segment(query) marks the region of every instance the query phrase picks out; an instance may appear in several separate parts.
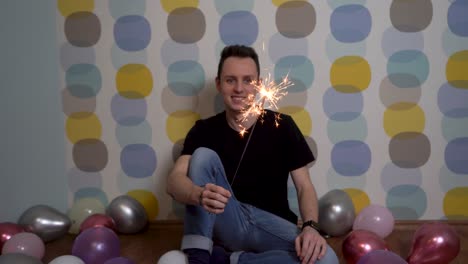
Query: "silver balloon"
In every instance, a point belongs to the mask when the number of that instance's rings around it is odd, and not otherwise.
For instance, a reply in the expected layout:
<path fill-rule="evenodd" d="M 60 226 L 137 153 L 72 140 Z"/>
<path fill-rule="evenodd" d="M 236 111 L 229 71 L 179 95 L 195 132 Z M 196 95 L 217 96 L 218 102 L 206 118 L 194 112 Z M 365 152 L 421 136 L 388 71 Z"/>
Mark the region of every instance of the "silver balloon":
<path fill-rule="evenodd" d="M 7 253 L 9 254 L 0 255 L 0 264 L 44 264 L 38 259 L 24 254 L 16 253 Z"/>
<path fill-rule="evenodd" d="M 332 236 L 340 236 L 345 234 L 351 230 L 354 222 L 355 216 L 355 209 L 352 201 L 348 194 L 342 190 L 335 189 L 330 191 L 323 196 L 319 200 L 319 224 L 321 228 L 327 233 Z"/>
<path fill-rule="evenodd" d="M 106 214 L 112 218 L 115 222 L 116 226 L 116 230 L 121 233 L 130 234 L 138 232 L 142 230 L 146 225 L 148 221 L 147 215 L 145 210 L 142 204 L 135 199 L 127 195 L 122 195 L 117 197 L 111 201 L 106 210 Z"/>
<path fill-rule="evenodd" d="M 20 217 L 18 221 L 18 224 L 24 227 L 26 231 L 34 233 L 40 237 L 44 242 L 48 242 L 59 238 L 65 235 L 72 224 L 68 216 L 53 208 L 45 205 L 36 205 L 26 210 Z"/>

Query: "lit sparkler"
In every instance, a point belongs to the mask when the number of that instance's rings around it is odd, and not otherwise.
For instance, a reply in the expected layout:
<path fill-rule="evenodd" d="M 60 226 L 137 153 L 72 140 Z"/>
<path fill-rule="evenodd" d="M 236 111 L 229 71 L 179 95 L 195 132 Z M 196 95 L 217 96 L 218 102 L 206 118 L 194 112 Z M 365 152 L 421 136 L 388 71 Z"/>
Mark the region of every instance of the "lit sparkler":
<path fill-rule="evenodd" d="M 293 84 L 289 79 L 288 76 L 284 77 L 281 82 L 277 83 L 271 79 L 271 75 L 268 73 L 268 77 L 263 81 L 258 82 L 253 80 L 251 84 L 254 86 L 256 93 L 248 96 L 247 101 L 249 106 L 242 113 L 242 118 L 240 124 L 240 135 L 243 136 L 247 132 L 246 128 L 242 126 L 243 122 L 248 120 L 251 117 L 256 117 L 258 116 L 261 121 L 266 108 L 277 110 L 279 101 L 283 96 L 287 95 L 286 89 Z M 280 114 L 278 113 L 275 117 L 275 126 L 278 127 L 279 126 Z"/>

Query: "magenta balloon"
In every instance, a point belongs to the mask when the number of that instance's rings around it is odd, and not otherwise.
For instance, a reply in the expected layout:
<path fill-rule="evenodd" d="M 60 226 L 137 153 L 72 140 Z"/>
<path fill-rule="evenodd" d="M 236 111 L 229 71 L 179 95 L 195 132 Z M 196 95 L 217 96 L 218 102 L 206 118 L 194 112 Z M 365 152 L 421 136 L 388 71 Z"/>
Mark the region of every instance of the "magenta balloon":
<path fill-rule="evenodd" d="M 405 260 L 398 255 L 388 250 L 382 250 L 378 249 L 380 250 L 374 250 L 361 257 L 357 263 L 358 264 L 377 264 L 375 263 L 382 264 L 408 264 Z"/>
<path fill-rule="evenodd" d="M 408 260 L 407 258 L 409 264 L 434 264 L 449 263 L 460 253 L 460 240 L 453 227 L 447 224 L 439 222 L 432 223 L 426 223 L 419 227 L 414 234 Z"/>
<path fill-rule="evenodd" d="M 134 264 L 136 263 L 131 260 L 127 258 L 123 257 L 116 257 L 118 258 L 114 258 L 106 261 L 104 264 Z"/>
<path fill-rule="evenodd" d="M 72 247 L 72 255 L 76 256 L 80 258 L 87 264 L 102 264 L 106 261 L 113 258 L 120 256 L 120 242 L 118 237 L 115 232 L 110 229 L 106 227 L 92 227 L 87 229 L 86 229 L 76 237 Z"/>
<path fill-rule="evenodd" d="M 394 218 L 391 212 L 385 207 L 378 205 L 370 205 L 361 210 L 361 211 L 357 216 L 354 221 L 353 226 L 353 230 L 367 230 L 373 232 L 383 238 L 387 237 L 393 230 L 394 226 Z"/>
<path fill-rule="evenodd" d="M 347 264 L 356 264 L 361 257 L 374 250 L 388 250 L 388 247 L 385 241 L 375 233 L 365 230 L 354 230 L 346 236 L 343 242 L 342 247 L 343 258 L 347 261 Z"/>
<path fill-rule="evenodd" d="M 17 224 L 9 222 L 2 222 L 4 223 L 0 223 L 0 254 L 3 247 L 4 243 L 8 240 L 14 235 L 25 231 L 23 227 Z"/>
<path fill-rule="evenodd" d="M 115 222 L 110 216 L 103 214 L 98 213 L 89 216 L 81 223 L 80 228 L 80 232 L 84 231 L 84 230 L 92 227 L 96 227 L 103 226 L 113 230 L 114 232 L 116 231 L 116 227 Z"/>
<path fill-rule="evenodd" d="M 2 249 L 2 254 L 13 253 L 19 253 L 40 259 L 44 256 L 45 251 L 45 247 L 44 243 L 39 236 L 34 233 L 22 232 L 14 235 L 8 240 L 5 243 Z"/>

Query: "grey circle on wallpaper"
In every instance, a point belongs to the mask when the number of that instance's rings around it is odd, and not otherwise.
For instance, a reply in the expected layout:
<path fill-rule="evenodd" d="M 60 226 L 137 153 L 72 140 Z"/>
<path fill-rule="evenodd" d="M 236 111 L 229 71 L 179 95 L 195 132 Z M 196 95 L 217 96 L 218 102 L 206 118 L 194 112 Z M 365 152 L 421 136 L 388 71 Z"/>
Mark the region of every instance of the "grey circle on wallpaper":
<path fill-rule="evenodd" d="M 428 160 L 430 156 L 431 152 L 431 146 L 429 140 L 427 136 L 421 133 L 413 132 L 404 132 L 396 135 L 392 138 L 389 144 L 389 151 L 390 157 L 393 163 L 399 167 L 404 168 L 417 168 L 423 166 Z"/>
<path fill-rule="evenodd" d="M 417 104 L 421 97 L 422 88 L 419 86 L 408 88 L 401 88 L 396 86 L 390 81 L 388 77 L 385 77 L 382 81 L 380 85 L 380 89 L 379 93 L 381 102 L 387 107 L 389 107 L 397 103 L 402 102 Z"/>
<path fill-rule="evenodd" d="M 83 171 L 90 172 L 95 172 L 100 171 L 105 168 L 108 162 L 108 154 L 107 147 L 101 140 L 97 139 L 90 139 L 84 139 L 77 142 L 73 146 L 72 155 L 73 153 L 73 160 L 77 168 Z"/>
<path fill-rule="evenodd" d="M 197 8 L 186 7 L 184 8 L 178 8 L 171 12 L 168 17 L 167 22 L 167 29 L 170 36 L 175 42 L 182 43 L 194 43 L 200 40 L 204 36 L 206 28 L 206 24 L 204 14 Z"/>
<path fill-rule="evenodd" d="M 289 1 L 291 2 L 286 2 L 278 7 L 276 14 L 276 26 L 280 34 L 286 37 L 291 38 L 302 38 L 306 37 L 312 33 L 315 28 L 316 24 L 316 14 L 315 9 L 310 3 L 303 1 Z"/>
<path fill-rule="evenodd" d="M 81 47 L 89 47 L 95 45 L 99 41 L 101 34 L 101 26 L 99 18 L 93 13 L 89 12 L 75 12 L 66 18 L 64 30 L 68 42 L 74 46 Z"/>
<path fill-rule="evenodd" d="M 433 14 L 433 7 L 431 1 L 423 0 L 414 0 L 410 1 L 406 0 L 393 0 L 390 9 L 390 19 L 394 27 L 400 31 L 405 32 L 418 32 L 423 30 L 428 27 L 432 20 Z"/>

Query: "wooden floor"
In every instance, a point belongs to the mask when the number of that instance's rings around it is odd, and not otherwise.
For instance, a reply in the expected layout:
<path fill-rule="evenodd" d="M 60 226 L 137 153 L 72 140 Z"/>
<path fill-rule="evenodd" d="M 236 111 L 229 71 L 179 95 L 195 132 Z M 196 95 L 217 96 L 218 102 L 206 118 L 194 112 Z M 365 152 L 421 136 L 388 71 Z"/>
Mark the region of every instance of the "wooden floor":
<path fill-rule="evenodd" d="M 169 250 L 179 249 L 182 235 L 182 222 L 170 220 L 168 221 L 158 221 L 150 224 L 146 230 L 138 234 L 126 235 L 120 235 L 121 249 L 121 255 L 133 260 L 136 264 L 156 264 L 160 256 Z M 408 255 L 415 230 L 425 222 L 421 221 L 397 221 L 394 228 L 393 232 L 385 239 L 391 250 L 405 259 Z M 71 254 L 72 247 L 75 235 L 67 235 L 64 237 L 46 244 L 46 251 L 42 262 L 47 263 L 58 256 Z M 456 264 L 464 264 L 468 263 L 468 221 L 451 221 L 447 222 L 454 227 L 460 237 L 461 245 L 461 251 L 455 260 L 450 263 Z M 341 248 L 344 236 L 327 239 L 329 244 L 333 247 L 340 259 L 340 263 L 346 263 L 342 257 Z"/>

